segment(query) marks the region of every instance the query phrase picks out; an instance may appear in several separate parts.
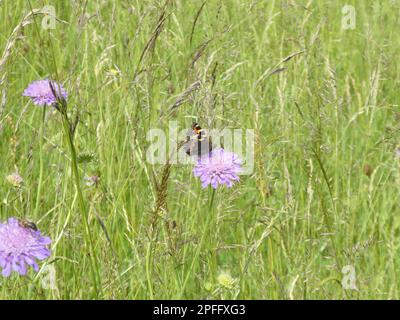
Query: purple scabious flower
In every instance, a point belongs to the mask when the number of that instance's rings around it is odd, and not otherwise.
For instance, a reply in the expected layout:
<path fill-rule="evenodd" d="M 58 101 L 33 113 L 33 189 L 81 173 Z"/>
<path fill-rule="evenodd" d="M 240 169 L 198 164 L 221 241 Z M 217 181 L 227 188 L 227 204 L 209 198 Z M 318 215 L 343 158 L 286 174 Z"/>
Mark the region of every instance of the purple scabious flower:
<path fill-rule="evenodd" d="M 193 172 L 196 177 L 200 177 L 202 183 L 202 187 L 205 188 L 210 184 L 215 190 L 220 185 L 225 185 L 230 188 L 234 185 L 234 181 L 239 181 L 238 175 L 241 170 L 241 166 L 242 162 L 236 154 L 231 152 L 225 151 L 221 147 L 210 152 L 209 156 L 204 156 L 199 159 L 193 171 Z"/>
<path fill-rule="evenodd" d="M 13 270 L 24 276 L 27 272 L 27 266 L 31 266 L 36 272 L 39 270 L 36 260 L 43 260 L 49 257 L 51 253 L 47 246 L 51 243 L 51 239 L 47 237 L 43 237 L 39 231 L 23 226 L 19 220 L 15 218 L 9 218 L 7 223 L 0 223 L 0 267 L 2 270 L 2 275 L 7 278 Z"/>
<path fill-rule="evenodd" d="M 23 95 L 24 96 L 30 97 L 35 105 L 42 106 L 47 105 L 51 105 L 57 102 L 57 97 L 55 97 L 52 90 L 50 86 L 50 80 L 46 79 L 47 80 L 40 80 L 32 82 L 28 87 L 24 90 Z M 67 94 L 66 90 L 62 86 L 62 85 L 55 82 L 51 80 L 51 83 L 56 93 L 61 97 L 67 100 Z"/>

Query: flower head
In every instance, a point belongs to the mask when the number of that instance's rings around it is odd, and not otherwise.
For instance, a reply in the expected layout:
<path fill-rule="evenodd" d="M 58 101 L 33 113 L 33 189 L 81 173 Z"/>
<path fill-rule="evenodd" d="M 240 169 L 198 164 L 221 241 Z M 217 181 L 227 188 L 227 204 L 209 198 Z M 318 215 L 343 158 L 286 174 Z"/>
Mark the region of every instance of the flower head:
<path fill-rule="evenodd" d="M 16 188 L 20 188 L 22 186 L 23 182 L 23 178 L 16 172 L 11 174 L 6 177 L 7 182 L 14 186 Z"/>
<path fill-rule="evenodd" d="M 233 289 L 235 285 L 236 281 L 230 274 L 230 273 L 223 271 L 225 272 L 221 272 L 217 278 L 218 283 L 223 287 L 227 289 Z"/>
<path fill-rule="evenodd" d="M 56 96 L 54 95 L 50 85 L 50 80 L 40 80 L 32 82 L 28 87 L 24 90 L 23 95 L 31 98 L 34 104 L 40 106 L 47 105 L 51 105 L 58 101 Z M 56 94 L 65 99 L 67 98 L 67 94 L 66 90 L 62 86 L 62 85 L 55 82 L 51 80 L 51 83 Z"/>
<path fill-rule="evenodd" d="M 98 186 L 100 182 L 100 177 L 96 175 L 91 175 L 93 176 L 85 176 L 84 179 L 86 182 L 86 186 L 89 187 Z"/>
<path fill-rule="evenodd" d="M 238 156 L 234 153 L 226 151 L 221 147 L 210 152 L 209 156 L 204 156 L 199 159 L 193 171 L 194 175 L 200 178 L 203 188 L 207 187 L 210 183 L 215 190 L 220 185 L 224 184 L 228 187 L 232 187 L 235 181 L 239 181 L 238 175 L 241 170 L 241 165 L 242 163 Z"/>
<path fill-rule="evenodd" d="M 27 271 L 27 266 L 31 266 L 36 271 L 40 270 L 35 260 L 44 260 L 50 256 L 50 251 L 47 246 L 51 243 L 51 239 L 47 237 L 43 237 L 39 231 L 25 226 L 16 218 L 9 218 L 6 223 L 0 223 L 0 267 L 2 270 L 2 275 L 7 278 L 13 270 L 24 276 Z"/>

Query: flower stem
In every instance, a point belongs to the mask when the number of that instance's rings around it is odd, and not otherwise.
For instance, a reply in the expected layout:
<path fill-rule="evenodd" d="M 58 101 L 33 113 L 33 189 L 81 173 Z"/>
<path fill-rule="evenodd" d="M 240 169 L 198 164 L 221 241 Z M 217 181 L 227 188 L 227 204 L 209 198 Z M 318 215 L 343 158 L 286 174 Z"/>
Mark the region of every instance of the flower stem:
<path fill-rule="evenodd" d="M 35 206 L 34 215 L 35 220 L 38 216 L 42 187 L 43 176 L 44 166 L 43 155 L 44 133 L 45 120 L 46 110 L 46 106 L 43 106 L 42 119 L 40 127 L 39 136 L 39 166 L 40 166 L 39 171 L 38 187 Z"/>
<path fill-rule="evenodd" d="M 216 189 L 213 188 L 212 191 L 209 203 L 208 213 L 206 222 L 199 245 L 198 246 L 188 272 L 185 278 L 184 282 L 182 286 L 180 295 L 179 299 L 182 299 L 184 294 L 187 283 L 192 272 L 194 267 L 194 265 L 198 259 L 201 250 L 204 244 L 205 238 L 209 231 L 211 222 L 213 217 L 213 205 L 215 197 Z"/>
<path fill-rule="evenodd" d="M 211 215 L 212 208 L 214 201 L 215 197 L 216 189 L 213 188 L 212 191 L 211 198 L 210 196 L 209 209 L 209 213 L 211 217 Z"/>
<path fill-rule="evenodd" d="M 151 301 L 152 300 L 154 299 L 153 289 L 151 279 L 150 270 L 151 266 L 152 252 L 151 248 L 152 248 L 151 242 L 149 242 L 147 246 L 146 259 L 146 278 L 147 278 L 149 293 Z"/>
<path fill-rule="evenodd" d="M 102 290 L 98 283 L 98 272 L 96 272 L 97 268 L 96 269 L 97 262 L 95 250 L 92 236 L 89 225 L 88 218 L 88 214 L 83 195 L 80 183 L 80 177 L 78 169 L 76 151 L 73 140 L 72 133 L 70 128 L 70 124 L 66 112 L 62 112 L 63 120 L 63 125 L 65 133 L 66 134 L 71 156 L 72 168 L 74 179 L 75 184 L 77 192 L 79 207 L 81 214 L 82 219 L 85 227 L 85 238 L 86 242 L 89 246 L 90 253 L 89 257 L 90 263 L 91 275 L 95 293 L 98 294 L 98 289 Z"/>

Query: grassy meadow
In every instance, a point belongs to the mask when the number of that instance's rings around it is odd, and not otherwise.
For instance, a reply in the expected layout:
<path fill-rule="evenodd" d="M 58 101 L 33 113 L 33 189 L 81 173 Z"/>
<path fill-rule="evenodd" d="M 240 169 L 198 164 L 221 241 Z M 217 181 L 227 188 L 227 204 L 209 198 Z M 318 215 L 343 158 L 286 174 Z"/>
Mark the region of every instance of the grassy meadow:
<path fill-rule="evenodd" d="M 234 0 L 144 0 L 98 1 L 0 0 L 0 223 L 11 217 L 22 217 L 35 222 L 42 233 L 52 239 L 50 258 L 40 263 L 40 272 L 29 271 L 26 276 L 0 277 L 0 299 L 399 299 L 400 243 L 400 116 L 399 101 L 400 1 Z M 254 169 L 231 188 L 203 188 L 189 165 L 152 165 L 145 158 L 151 142 L 146 137 L 150 129 L 168 130 L 170 121 L 176 121 L 182 129 L 189 128 L 194 120 L 209 128 L 253 129 L 255 134 Z M 74 162 L 62 117 L 53 107 L 37 107 L 22 93 L 31 82 L 39 79 L 53 79 L 62 83 L 68 93 L 68 115 L 75 126 L 73 141 L 76 151 Z M 43 28 L 42 21 L 50 17 L 37 10 L 47 5 L 54 6 L 57 19 L 54 30 Z M 355 28 L 343 28 L 344 5 L 354 6 Z M 16 187 L 6 177 L 17 172 L 24 181 Z M 74 163 L 80 177 L 75 180 Z"/>

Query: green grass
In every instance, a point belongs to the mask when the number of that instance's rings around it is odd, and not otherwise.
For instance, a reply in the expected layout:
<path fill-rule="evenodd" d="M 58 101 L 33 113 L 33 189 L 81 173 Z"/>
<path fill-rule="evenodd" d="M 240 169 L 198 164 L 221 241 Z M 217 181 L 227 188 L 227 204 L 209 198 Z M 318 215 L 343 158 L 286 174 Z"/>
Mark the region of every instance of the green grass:
<path fill-rule="evenodd" d="M 56 288 L 50 289 L 42 285 L 48 273 L 29 272 L 27 277 L 0 278 L 0 299 L 177 299 L 398 299 L 400 286 L 397 275 L 400 270 L 399 161 L 394 155 L 400 139 L 399 89 L 400 11 L 399 1 L 323 1 L 258 0 L 200 1 L 44 1 L 2 0 L 0 4 L 0 101 L 0 222 L 11 216 L 25 217 L 37 223 L 41 231 L 53 239 L 52 256 L 44 265 L 55 267 Z M 189 127 L 193 120 L 214 128 L 254 128 L 256 137 L 255 170 L 230 189 L 218 189 L 215 196 L 192 175 L 190 166 L 172 166 L 165 190 L 158 190 L 152 175 L 160 182 L 165 166 L 148 164 L 145 155 L 150 143 L 146 139 L 147 131 L 155 127 L 166 131 L 171 120 L 177 121 L 181 129 Z M 71 165 L 71 157 L 60 114 L 47 109 L 41 141 L 42 110 L 20 95 L 31 81 L 49 77 L 60 80 L 69 91 L 68 106 L 71 117 L 79 112 L 80 118 L 74 141 L 78 156 L 81 187 L 77 190 Z M 41 29 L 42 15 L 35 15 L 35 22 L 16 28 L 32 8 L 40 8 L 47 4 L 54 5 L 59 19 L 54 30 Z M 356 29 L 341 30 L 342 8 L 346 4 L 354 5 L 356 12 Z M 342 268 L 349 265 L 355 267 L 357 291 L 342 288 Z M 172 113 L 169 109 L 187 88 L 198 80 L 201 84 Z M 93 251 L 85 229 L 85 218 L 78 202 L 81 190 L 93 240 Z M 15 170 L 25 179 L 22 188 L 14 188 L 5 179 Z M 84 175 L 100 175 L 98 187 L 86 187 Z M 225 271 L 235 282 L 220 280 Z M 111 240 L 111 245 L 96 216 L 100 218 Z M 365 174 L 365 164 L 373 168 L 372 175 Z M 275 68 L 286 68 L 281 72 L 271 74 Z M 157 198 L 162 202 L 157 211 Z"/>

